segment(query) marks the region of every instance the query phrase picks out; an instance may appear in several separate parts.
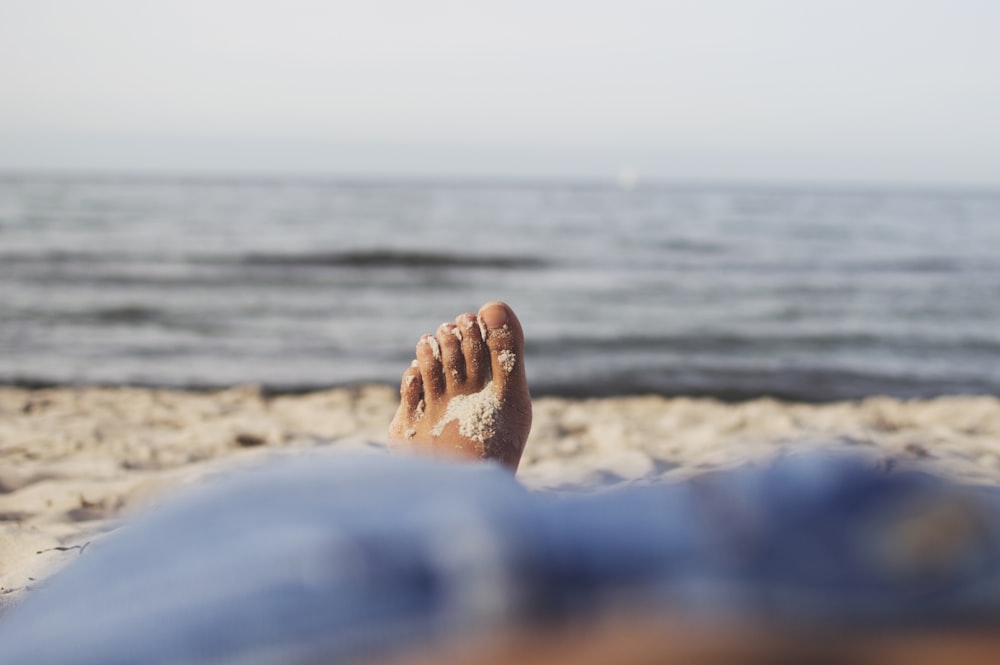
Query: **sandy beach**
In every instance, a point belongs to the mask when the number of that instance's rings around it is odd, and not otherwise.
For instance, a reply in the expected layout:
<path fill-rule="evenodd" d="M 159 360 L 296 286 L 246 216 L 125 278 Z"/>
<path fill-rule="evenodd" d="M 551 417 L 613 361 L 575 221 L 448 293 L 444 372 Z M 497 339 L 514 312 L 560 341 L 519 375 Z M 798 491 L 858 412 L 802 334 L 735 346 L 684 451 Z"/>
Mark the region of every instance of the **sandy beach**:
<path fill-rule="evenodd" d="M 129 518 L 190 484 L 283 455 L 384 452 L 385 429 L 398 403 L 396 390 L 383 386 L 336 389 L 301 395 L 268 397 L 254 386 L 209 393 L 131 388 L 62 388 L 39 390 L 0 388 L 0 608 L 17 601 L 61 567 L 86 553 L 88 545 Z M 534 400 L 534 426 L 517 476 L 527 487 L 568 491 L 633 482 L 681 478 L 706 470 L 744 463 L 764 463 L 771 458 L 826 446 L 868 453 L 878 465 L 918 464 L 969 483 L 1000 484 L 1000 398 L 957 396 L 912 402 L 876 396 L 862 401 L 812 405 L 764 399 L 728 404 L 712 400 L 648 396 L 579 400 L 545 398 Z"/>

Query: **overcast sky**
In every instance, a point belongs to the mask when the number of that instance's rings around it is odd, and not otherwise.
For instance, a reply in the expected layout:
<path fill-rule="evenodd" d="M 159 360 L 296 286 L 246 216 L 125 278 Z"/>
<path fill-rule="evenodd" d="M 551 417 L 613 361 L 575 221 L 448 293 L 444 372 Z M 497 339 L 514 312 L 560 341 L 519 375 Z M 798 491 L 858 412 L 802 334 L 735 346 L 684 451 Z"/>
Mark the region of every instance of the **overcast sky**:
<path fill-rule="evenodd" d="M 644 178 L 971 184 L 1000 185 L 1000 3 L 995 0 L 692 0 L 686 1 L 478 0 L 0 0 L 0 169 L 67 169 L 328 174 L 347 175 L 612 177 L 623 168 L 633 168 Z"/>

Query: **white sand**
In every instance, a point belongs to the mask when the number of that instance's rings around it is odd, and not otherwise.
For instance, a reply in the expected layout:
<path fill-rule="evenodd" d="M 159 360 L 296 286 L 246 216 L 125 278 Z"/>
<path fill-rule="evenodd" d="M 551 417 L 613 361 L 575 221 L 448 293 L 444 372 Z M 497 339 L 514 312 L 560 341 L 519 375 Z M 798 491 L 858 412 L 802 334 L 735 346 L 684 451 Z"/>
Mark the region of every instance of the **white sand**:
<path fill-rule="evenodd" d="M 457 420 L 459 435 L 482 444 L 496 435 L 496 425 L 502 405 L 496 394 L 493 382 L 489 381 L 479 393 L 453 396 L 449 401 L 445 413 L 431 430 L 431 436 L 441 436 L 446 425 Z"/>
<path fill-rule="evenodd" d="M 504 350 L 497 353 L 497 359 L 504 372 L 509 375 L 514 369 L 516 367 L 517 357 L 512 351 Z"/>
<path fill-rule="evenodd" d="M 333 453 L 372 446 L 367 441 L 382 441 L 396 406 L 396 391 L 382 386 L 266 399 L 253 387 L 210 393 L 133 389 L 59 389 L 32 391 L 0 387 L 0 607 L 30 591 L 32 585 L 77 556 L 86 556 L 85 545 L 114 527 L 122 517 L 208 475 L 266 461 L 268 455 L 298 455 L 307 450 Z M 729 405 L 710 400 L 639 397 L 589 400 L 536 399 L 533 429 L 518 476 L 531 488 L 563 488 L 681 477 L 706 469 L 723 467 L 832 444 L 870 452 L 892 462 L 924 462 L 947 474 L 971 482 L 1000 483 L 1000 400 L 990 397 L 955 397 L 907 402 L 886 398 L 818 406 L 759 400 Z"/>

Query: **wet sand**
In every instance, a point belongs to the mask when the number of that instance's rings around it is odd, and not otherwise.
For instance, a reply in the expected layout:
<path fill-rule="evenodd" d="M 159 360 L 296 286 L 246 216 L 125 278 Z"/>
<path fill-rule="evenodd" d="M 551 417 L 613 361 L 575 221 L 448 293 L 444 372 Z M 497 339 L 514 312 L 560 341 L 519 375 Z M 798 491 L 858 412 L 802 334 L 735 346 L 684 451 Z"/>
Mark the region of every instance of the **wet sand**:
<path fill-rule="evenodd" d="M 0 388 L 0 609 L 22 597 L 60 567 L 86 553 L 87 545 L 140 511 L 189 485 L 244 466 L 265 463 L 273 456 L 354 452 L 384 453 L 385 431 L 398 403 L 396 390 L 381 385 L 268 398 L 252 386 L 211 393 L 140 389 L 66 388 L 39 390 Z M 965 482 L 1000 484 L 1000 399 L 993 397 L 950 397 L 910 402 L 882 397 L 820 405 L 758 400 L 726 405 L 714 400 L 648 396 L 583 400 L 544 398 L 534 401 L 534 425 L 517 475 L 526 486 L 566 491 L 659 479 L 678 479 L 709 469 L 766 461 L 774 457 L 827 446 L 862 451 L 884 466 L 920 464 Z"/>

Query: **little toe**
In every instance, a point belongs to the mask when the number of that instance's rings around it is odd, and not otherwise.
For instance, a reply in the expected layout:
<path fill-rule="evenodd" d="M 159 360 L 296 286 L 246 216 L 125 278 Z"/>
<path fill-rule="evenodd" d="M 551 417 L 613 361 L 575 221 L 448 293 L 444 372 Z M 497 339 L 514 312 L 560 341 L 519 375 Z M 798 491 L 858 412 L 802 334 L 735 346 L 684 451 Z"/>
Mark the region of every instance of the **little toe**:
<path fill-rule="evenodd" d="M 417 434 L 416 426 L 424 414 L 424 406 L 422 380 L 417 361 L 415 359 L 412 365 L 403 373 L 400 388 L 400 404 L 388 430 L 390 446 L 395 447 L 404 445 Z"/>
<path fill-rule="evenodd" d="M 423 398 L 423 384 L 421 374 L 415 361 L 414 365 L 408 368 L 403 374 L 400 389 L 401 406 L 404 411 L 415 417 L 419 411 L 419 405 Z"/>
<path fill-rule="evenodd" d="M 493 301 L 483 306 L 479 312 L 479 320 L 485 333 L 485 340 L 489 350 L 490 365 L 494 384 L 500 393 L 527 391 L 527 383 L 524 367 L 524 335 L 520 323 L 509 306 L 499 301 Z"/>
<path fill-rule="evenodd" d="M 472 389 L 477 390 L 481 389 L 489 379 L 490 371 L 490 363 L 488 350 L 476 315 L 465 313 L 456 318 L 456 326 L 462 333 L 462 340 L 461 345 L 465 363 L 466 380 Z"/>
<path fill-rule="evenodd" d="M 443 394 L 445 390 L 445 384 L 440 345 L 434 336 L 424 334 L 417 343 L 416 352 L 419 372 L 421 376 L 425 400 L 432 400 Z"/>

